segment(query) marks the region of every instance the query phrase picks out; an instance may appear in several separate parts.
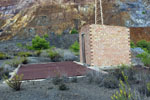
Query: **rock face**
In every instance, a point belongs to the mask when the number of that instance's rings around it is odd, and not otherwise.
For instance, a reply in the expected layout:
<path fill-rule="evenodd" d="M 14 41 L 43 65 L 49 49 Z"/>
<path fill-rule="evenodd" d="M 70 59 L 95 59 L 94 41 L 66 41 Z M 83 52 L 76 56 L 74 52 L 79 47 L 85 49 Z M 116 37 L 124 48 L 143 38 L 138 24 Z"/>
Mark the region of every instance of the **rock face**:
<path fill-rule="evenodd" d="M 72 28 L 80 29 L 83 25 L 88 24 L 93 24 L 94 22 L 94 0 L 1 0 L 0 3 L 0 40 L 19 39 L 25 39 L 31 37 L 32 37 L 36 34 L 42 34 L 54 32 L 56 34 L 69 33 Z M 149 0 L 102 0 L 103 4 L 104 22 L 105 25 L 112 25 L 132 27 L 145 27 L 150 26 L 150 8 L 149 4 L 150 4 Z"/>
<path fill-rule="evenodd" d="M 150 27 L 137 27 L 139 28 L 135 27 L 131 27 L 130 30 L 130 32 L 131 40 L 135 42 L 135 43 L 138 42 L 138 41 L 143 39 L 147 41 L 150 41 Z"/>
<path fill-rule="evenodd" d="M 94 7 L 90 0 L 85 0 L 86 4 L 82 5 L 83 2 L 79 2 L 78 0 L 67 1 L 67 0 L 41 0 L 20 0 L 15 2 L 11 4 L 10 0 L 7 5 L 3 8 L 1 4 L 0 11 L 0 18 L 2 19 L 0 22 L 0 40 L 7 40 L 13 37 L 15 37 L 15 39 L 20 38 L 26 38 L 34 36 L 36 34 L 42 34 L 54 32 L 57 34 L 61 34 L 64 32 L 69 31 L 74 28 L 79 29 L 82 25 L 87 24 L 93 23 L 94 13 Z M 8 3 L 1 2 L 2 3 L 7 4 Z"/>

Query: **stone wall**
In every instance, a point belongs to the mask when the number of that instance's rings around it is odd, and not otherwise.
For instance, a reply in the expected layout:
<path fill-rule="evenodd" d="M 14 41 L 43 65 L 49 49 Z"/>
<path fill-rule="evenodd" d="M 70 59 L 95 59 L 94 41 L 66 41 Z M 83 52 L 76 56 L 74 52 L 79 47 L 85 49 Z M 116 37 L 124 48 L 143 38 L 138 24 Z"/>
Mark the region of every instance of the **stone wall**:
<path fill-rule="evenodd" d="M 107 66 L 123 64 L 130 64 L 130 37 L 129 33 L 130 33 L 128 28 L 117 26 L 110 26 L 94 25 L 91 25 L 83 27 L 80 33 L 85 33 L 85 45 L 86 63 L 88 64 L 98 66 Z M 83 62 L 82 57 L 82 50 L 80 50 L 80 53 L 81 57 L 80 56 L 81 62 Z M 81 34 L 80 36 L 80 43 L 82 49 L 81 40 Z"/>

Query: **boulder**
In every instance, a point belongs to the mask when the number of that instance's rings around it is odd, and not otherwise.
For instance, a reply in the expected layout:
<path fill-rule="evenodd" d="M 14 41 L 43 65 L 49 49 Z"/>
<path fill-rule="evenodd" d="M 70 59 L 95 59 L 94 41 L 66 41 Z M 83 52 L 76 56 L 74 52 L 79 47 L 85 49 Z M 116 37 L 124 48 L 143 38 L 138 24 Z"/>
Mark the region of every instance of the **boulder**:
<path fill-rule="evenodd" d="M 51 62 L 51 59 L 46 57 L 29 57 L 28 58 L 27 57 L 28 61 L 29 64 L 36 63 L 42 63 Z"/>
<path fill-rule="evenodd" d="M 142 65 L 143 66 L 144 65 L 141 60 L 141 59 L 136 57 L 137 55 L 142 53 L 145 52 L 144 50 L 138 47 L 136 48 L 131 48 L 131 63 L 134 65 Z"/>
<path fill-rule="evenodd" d="M 144 50 L 138 47 L 136 48 L 131 48 L 131 55 L 135 57 L 135 56 L 144 52 L 146 52 Z"/>

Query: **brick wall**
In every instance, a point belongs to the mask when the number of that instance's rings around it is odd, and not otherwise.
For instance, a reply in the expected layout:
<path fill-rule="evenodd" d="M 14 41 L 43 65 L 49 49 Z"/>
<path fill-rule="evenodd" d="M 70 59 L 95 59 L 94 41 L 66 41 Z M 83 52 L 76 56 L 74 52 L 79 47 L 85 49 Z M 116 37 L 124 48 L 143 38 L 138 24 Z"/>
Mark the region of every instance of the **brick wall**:
<path fill-rule="evenodd" d="M 126 64 L 130 64 L 130 37 L 129 33 L 130 33 L 128 28 L 117 26 L 110 26 L 92 25 L 87 25 L 81 29 L 80 36 L 80 43 L 81 47 L 79 48 L 82 48 L 81 37 L 81 33 L 84 33 L 85 35 L 85 46 L 86 62 L 87 64 L 99 66 L 108 66 L 113 65 Z M 80 56 L 81 62 L 83 62 L 82 57 L 82 50 L 80 50 L 80 52 L 81 58 Z"/>
<path fill-rule="evenodd" d="M 91 48 L 91 47 L 90 43 L 91 45 L 90 38 L 90 34 L 89 25 L 87 25 L 82 28 L 81 29 L 80 33 L 82 34 L 79 34 L 80 48 L 83 46 L 82 43 L 82 36 L 80 35 L 84 34 L 85 44 L 85 52 L 84 50 L 85 54 L 85 58 L 88 65 L 89 64 L 90 66 L 91 62 L 91 50 L 90 52 Z M 82 49 L 81 49 L 80 50 L 80 56 L 81 54 L 80 59 L 83 64 L 83 58 L 82 53 L 83 55 Z"/>

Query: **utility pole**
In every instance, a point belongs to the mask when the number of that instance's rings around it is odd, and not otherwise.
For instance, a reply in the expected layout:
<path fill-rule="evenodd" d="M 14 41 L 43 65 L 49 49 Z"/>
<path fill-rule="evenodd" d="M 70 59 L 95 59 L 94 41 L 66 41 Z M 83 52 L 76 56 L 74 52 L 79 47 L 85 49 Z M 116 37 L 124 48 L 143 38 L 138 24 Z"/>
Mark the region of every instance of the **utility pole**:
<path fill-rule="evenodd" d="M 100 0 L 100 7 L 101 19 L 101 24 L 103 25 L 104 24 L 103 19 L 103 12 L 102 5 L 102 1 Z"/>
<path fill-rule="evenodd" d="M 102 0 L 95 0 L 95 24 L 99 24 L 103 25 L 104 24 L 103 13 Z"/>
<path fill-rule="evenodd" d="M 95 0 L 95 24 L 97 24 L 97 0 Z"/>

